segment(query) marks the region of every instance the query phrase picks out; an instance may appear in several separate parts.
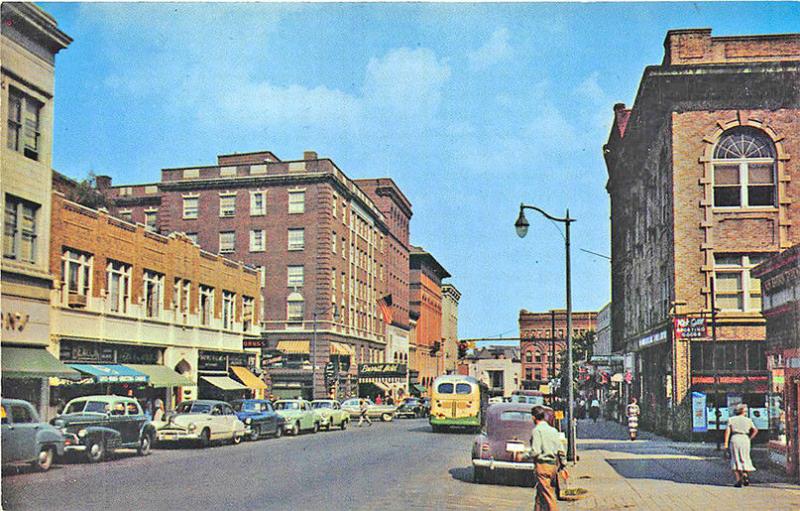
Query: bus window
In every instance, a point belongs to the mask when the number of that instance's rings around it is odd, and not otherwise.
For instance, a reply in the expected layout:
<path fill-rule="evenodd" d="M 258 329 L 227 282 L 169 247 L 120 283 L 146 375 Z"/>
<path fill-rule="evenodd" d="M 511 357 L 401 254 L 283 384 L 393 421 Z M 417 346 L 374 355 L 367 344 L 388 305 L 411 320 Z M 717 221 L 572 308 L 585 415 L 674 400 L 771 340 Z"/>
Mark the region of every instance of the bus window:
<path fill-rule="evenodd" d="M 458 383 L 456 386 L 456 393 L 459 394 L 470 394 L 472 391 L 472 387 L 470 384 L 464 383 Z"/>
<path fill-rule="evenodd" d="M 454 389 L 453 387 L 454 387 L 452 383 L 441 383 L 437 388 L 437 392 L 441 394 L 452 394 Z"/>

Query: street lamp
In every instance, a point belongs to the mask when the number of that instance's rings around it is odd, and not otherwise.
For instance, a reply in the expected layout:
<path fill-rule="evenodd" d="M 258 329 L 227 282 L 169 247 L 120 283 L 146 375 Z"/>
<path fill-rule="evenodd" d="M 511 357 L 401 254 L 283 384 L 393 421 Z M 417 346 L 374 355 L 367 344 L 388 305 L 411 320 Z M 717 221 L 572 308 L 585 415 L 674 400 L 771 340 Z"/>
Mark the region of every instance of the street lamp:
<path fill-rule="evenodd" d="M 328 307 L 320 311 L 315 309 L 313 313 L 313 331 L 311 352 L 312 372 L 312 400 L 316 398 L 316 378 L 317 356 L 316 350 L 317 332 L 317 316 L 319 315 L 326 314 L 329 310 L 333 309 L 333 313 L 332 318 L 334 322 L 338 321 L 339 315 L 337 305 L 334 303 Z"/>
<path fill-rule="evenodd" d="M 515 223 L 516 232 L 521 239 L 526 236 L 530 225 L 524 214 L 525 209 L 535 210 L 551 221 L 558 222 L 565 224 L 565 251 L 566 273 L 566 317 L 567 323 L 566 327 L 567 333 L 566 343 L 568 372 L 567 376 L 568 386 L 567 421 L 568 429 L 567 433 L 568 443 L 567 459 L 574 463 L 576 459 L 575 432 L 573 423 L 574 411 L 573 368 L 572 337 L 572 310 L 571 285 L 570 238 L 570 224 L 576 220 L 571 218 L 567 209 L 565 218 L 554 217 L 538 207 L 521 203 L 518 217 Z"/>

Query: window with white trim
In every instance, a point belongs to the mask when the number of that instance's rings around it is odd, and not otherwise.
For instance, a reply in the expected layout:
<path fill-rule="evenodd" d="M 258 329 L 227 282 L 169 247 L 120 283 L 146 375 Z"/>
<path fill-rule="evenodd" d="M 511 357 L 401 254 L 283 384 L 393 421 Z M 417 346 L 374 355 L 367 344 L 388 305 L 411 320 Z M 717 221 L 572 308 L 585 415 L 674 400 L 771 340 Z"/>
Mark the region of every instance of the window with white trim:
<path fill-rule="evenodd" d="M 182 219 L 194 219 L 198 218 L 199 197 L 183 197 L 183 202 Z"/>
<path fill-rule="evenodd" d="M 192 233 L 185 233 L 185 234 L 189 239 L 191 241 L 195 244 L 199 244 L 198 241 L 198 233 L 194 232 Z"/>
<path fill-rule="evenodd" d="M 143 270 L 143 291 L 145 299 L 145 312 L 147 317 L 155 318 L 159 318 L 163 306 L 164 286 L 164 275 L 150 270 Z"/>
<path fill-rule="evenodd" d="M 304 213 L 305 209 L 305 191 L 289 191 L 288 194 L 288 213 L 293 214 L 300 213 Z"/>
<path fill-rule="evenodd" d="M 334 255 L 337 251 L 337 237 L 335 231 L 332 236 L 331 247 L 332 253 L 334 253 Z"/>
<path fill-rule="evenodd" d="M 302 287 L 304 284 L 304 266 L 300 265 L 293 265 L 287 267 L 287 285 L 290 287 Z"/>
<path fill-rule="evenodd" d="M 90 295 L 92 286 L 92 273 L 93 255 L 68 248 L 62 253 L 62 273 L 63 289 L 70 295 L 75 295 L 86 296 Z"/>
<path fill-rule="evenodd" d="M 337 217 L 337 206 L 338 202 L 335 196 L 335 194 L 332 203 L 332 215 L 334 218 Z"/>
<path fill-rule="evenodd" d="M 206 326 L 210 325 L 214 315 L 214 299 L 215 291 L 213 287 L 200 284 L 199 291 L 200 324 Z"/>
<path fill-rule="evenodd" d="M 26 157 L 35 160 L 39 160 L 40 142 L 40 111 L 43 105 L 41 102 L 12 87 L 9 87 L 8 112 L 7 122 L 8 130 L 7 147 L 12 150 L 21 153 Z"/>
<path fill-rule="evenodd" d="M 118 215 L 120 219 L 125 221 L 131 223 L 133 222 L 132 215 L 132 211 L 128 209 L 124 210 L 119 210 Z"/>
<path fill-rule="evenodd" d="M 230 291 L 223 290 L 222 295 L 222 313 L 223 329 L 232 329 L 235 317 L 235 304 L 236 294 Z"/>
<path fill-rule="evenodd" d="M 263 190 L 257 191 L 250 191 L 250 215 L 253 216 L 266 215 L 266 200 L 267 192 Z"/>
<path fill-rule="evenodd" d="M 751 271 L 754 267 L 763 262 L 768 255 L 756 254 L 745 255 L 739 254 L 716 254 L 715 259 L 715 295 L 716 307 L 722 310 L 733 311 L 753 311 L 757 312 L 761 310 L 762 293 L 759 279 L 752 276 Z"/>
<path fill-rule="evenodd" d="M 145 224 L 147 228 L 152 231 L 157 231 L 157 210 L 144 211 L 145 219 Z"/>
<path fill-rule="evenodd" d="M 219 217 L 231 217 L 235 216 L 236 197 L 236 193 L 225 193 L 219 195 L 220 202 L 219 203 Z"/>
<path fill-rule="evenodd" d="M 265 230 L 262 229 L 250 230 L 250 252 L 263 252 L 265 249 Z"/>
<path fill-rule="evenodd" d="M 188 279 L 176 278 L 174 279 L 173 294 L 173 305 L 176 311 L 185 314 L 189 313 L 190 301 L 191 283 Z"/>
<path fill-rule="evenodd" d="M 777 205 L 777 194 L 774 144 L 766 134 L 752 127 L 742 126 L 727 131 L 722 137 L 715 148 L 713 157 L 714 207 L 768 207 Z"/>
<path fill-rule="evenodd" d="M 304 320 L 304 301 L 302 297 L 299 293 L 291 293 L 287 300 L 287 321 L 294 322 L 299 322 Z"/>
<path fill-rule="evenodd" d="M 235 248 L 235 231 L 224 231 L 219 233 L 219 253 L 229 253 L 234 252 Z"/>
<path fill-rule="evenodd" d="M 242 315 L 243 329 L 245 332 L 249 331 L 252 327 L 254 319 L 254 314 L 255 310 L 254 305 L 255 301 L 253 297 L 243 296 L 242 299 Z"/>
<path fill-rule="evenodd" d="M 110 312 L 127 313 L 130 300 L 131 266 L 121 262 L 113 261 L 109 261 L 107 268 L 107 297 Z"/>
<path fill-rule="evenodd" d="M 36 204 L 6 193 L 5 200 L 3 257 L 31 263 L 35 263 L 37 252 L 37 218 L 40 206 Z"/>
<path fill-rule="evenodd" d="M 304 250 L 304 228 L 289 228 L 288 231 L 288 250 L 293 251 L 300 250 Z"/>

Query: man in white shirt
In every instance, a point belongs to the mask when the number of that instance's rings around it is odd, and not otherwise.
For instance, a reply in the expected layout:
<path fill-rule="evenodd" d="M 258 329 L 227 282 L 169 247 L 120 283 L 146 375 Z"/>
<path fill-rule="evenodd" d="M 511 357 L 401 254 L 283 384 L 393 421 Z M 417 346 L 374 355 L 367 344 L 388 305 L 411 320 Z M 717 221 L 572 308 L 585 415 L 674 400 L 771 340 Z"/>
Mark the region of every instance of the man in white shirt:
<path fill-rule="evenodd" d="M 535 464 L 535 474 L 537 482 L 534 511 L 557 511 L 557 498 L 555 492 L 557 484 L 558 470 L 562 463 L 565 452 L 562 445 L 560 433 L 546 422 L 545 418 L 546 414 L 545 409 L 540 406 L 535 406 L 531 409 L 535 426 L 532 433 L 530 454 Z"/>

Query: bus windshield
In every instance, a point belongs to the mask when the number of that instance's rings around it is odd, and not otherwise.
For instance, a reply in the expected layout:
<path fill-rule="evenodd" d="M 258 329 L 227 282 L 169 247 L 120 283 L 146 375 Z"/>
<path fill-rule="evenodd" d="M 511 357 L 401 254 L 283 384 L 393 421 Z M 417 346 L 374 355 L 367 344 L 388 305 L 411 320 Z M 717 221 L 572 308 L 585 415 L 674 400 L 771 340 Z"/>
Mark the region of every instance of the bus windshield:
<path fill-rule="evenodd" d="M 452 394 L 454 389 L 454 385 L 451 383 L 441 383 L 437 388 L 437 392 L 441 394 Z"/>

